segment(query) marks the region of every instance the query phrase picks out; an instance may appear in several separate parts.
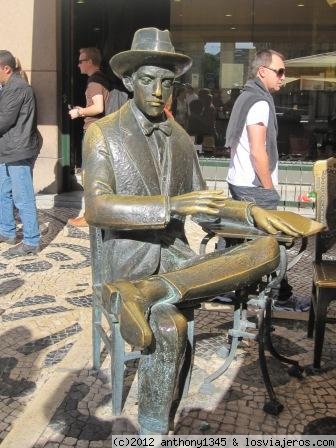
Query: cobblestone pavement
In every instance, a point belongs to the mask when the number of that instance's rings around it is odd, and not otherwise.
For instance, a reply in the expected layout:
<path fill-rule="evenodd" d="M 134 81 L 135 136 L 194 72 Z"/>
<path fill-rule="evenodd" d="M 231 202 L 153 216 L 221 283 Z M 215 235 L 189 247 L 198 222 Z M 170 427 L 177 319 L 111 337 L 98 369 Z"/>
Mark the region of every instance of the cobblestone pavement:
<path fill-rule="evenodd" d="M 99 373 L 91 369 L 91 279 L 88 231 L 69 228 L 64 232 L 66 220 L 75 213 L 69 208 L 40 209 L 40 221 L 44 230 L 42 253 L 32 257 L 9 258 L 6 254 L 7 245 L 1 244 L 0 265 L 1 327 L 0 348 L 0 446 L 22 448 L 111 447 L 111 434 L 137 434 L 136 361 L 127 366 L 125 388 L 128 392 L 122 415 L 116 418 L 111 416 L 111 392 L 109 378 L 109 359 L 104 353 L 102 368 Z M 232 325 L 232 306 L 212 303 L 196 312 L 196 346 L 194 368 L 188 397 L 181 399 L 175 418 L 174 434 L 301 434 L 308 423 L 324 417 L 336 417 L 335 326 L 327 324 L 325 348 L 323 355 L 323 370 L 319 375 L 307 376 L 300 380 L 289 376 L 285 366 L 273 359 L 269 360 L 271 377 L 277 394 L 285 410 L 278 416 L 272 416 L 264 413 L 265 390 L 259 373 L 257 345 L 253 340 L 242 340 L 237 356 L 227 373 L 213 383 L 214 387 L 211 393 L 202 393 L 200 388 L 205 377 L 224 362 L 218 350 L 227 344 L 227 331 Z M 306 313 L 288 313 L 274 320 L 274 342 L 279 351 L 299 360 L 302 365 L 311 364 L 313 342 L 306 338 Z M 289 277 L 296 295 L 308 298 L 311 285 L 311 246 Z M 194 248 L 198 246 L 201 234 L 192 223 L 188 223 L 188 234 Z"/>

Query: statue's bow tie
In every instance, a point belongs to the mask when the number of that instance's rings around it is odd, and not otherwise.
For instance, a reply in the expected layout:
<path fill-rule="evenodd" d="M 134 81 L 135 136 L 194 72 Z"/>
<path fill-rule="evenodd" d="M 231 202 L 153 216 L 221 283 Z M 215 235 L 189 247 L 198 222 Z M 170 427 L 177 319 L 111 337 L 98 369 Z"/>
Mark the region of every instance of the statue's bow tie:
<path fill-rule="evenodd" d="M 147 136 L 152 134 L 154 130 L 158 130 L 162 131 L 165 135 L 170 136 L 172 132 L 172 128 L 171 124 L 167 121 L 159 123 L 153 123 L 149 122 L 143 123 L 143 125 L 144 131 Z"/>

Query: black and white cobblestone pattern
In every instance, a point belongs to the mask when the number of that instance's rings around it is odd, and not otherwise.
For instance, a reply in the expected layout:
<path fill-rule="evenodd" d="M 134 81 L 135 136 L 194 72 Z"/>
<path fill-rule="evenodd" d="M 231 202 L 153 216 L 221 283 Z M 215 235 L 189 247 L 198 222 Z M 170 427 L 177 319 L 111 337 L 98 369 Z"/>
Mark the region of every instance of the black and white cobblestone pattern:
<path fill-rule="evenodd" d="M 88 229 L 71 229 L 64 233 L 64 225 L 74 212 L 68 209 L 53 209 L 40 212 L 41 223 L 47 227 L 43 235 L 43 251 L 36 257 L 9 259 L 0 255 L 0 320 L 0 441 L 6 437 L 14 420 L 19 417 L 41 385 L 51 377 L 69 352 L 76 350 L 76 342 L 85 325 L 91 325 L 91 280 Z M 336 417 L 335 329 L 332 323 L 328 323 L 323 358 L 323 370 L 318 376 L 306 377 L 300 381 L 288 375 L 285 367 L 273 359 L 269 361 L 272 380 L 277 394 L 284 406 L 284 411 L 277 417 L 268 415 L 262 410 L 265 399 L 265 390 L 259 373 L 257 348 L 254 341 L 241 341 L 237 356 L 227 373 L 216 381 L 214 390 L 209 396 L 199 392 L 203 379 L 224 362 L 218 353 L 227 343 L 227 331 L 232 325 L 232 309 L 226 305 L 226 311 L 196 310 L 195 332 L 196 340 L 195 360 L 189 395 L 181 401 L 175 419 L 175 434 L 301 434 L 317 420 Z M 138 430 L 136 420 L 137 405 L 136 384 L 136 361 L 127 366 L 125 378 L 125 403 L 122 415 L 116 419 L 111 416 L 111 391 L 109 375 L 109 359 L 103 351 L 101 372 L 87 368 L 69 373 L 73 379 L 64 399 L 33 448 L 96 447 L 110 447 L 110 434 L 136 434 Z M 300 361 L 302 365 L 311 364 L 313 343 L 306 338 L 306 321 L 294 319 L 275 319 L 274 343 L 279 351 Z M 289 280 L 296 294 L 309 297 L 311 285 L 311 265 L 313 249 L 311 244 L 309 250 L 289 275 Z M 335 312 L 332 306 L 329 315 L 334 316 Z M 2 252 L 7 248 L 0 246 Z"/>

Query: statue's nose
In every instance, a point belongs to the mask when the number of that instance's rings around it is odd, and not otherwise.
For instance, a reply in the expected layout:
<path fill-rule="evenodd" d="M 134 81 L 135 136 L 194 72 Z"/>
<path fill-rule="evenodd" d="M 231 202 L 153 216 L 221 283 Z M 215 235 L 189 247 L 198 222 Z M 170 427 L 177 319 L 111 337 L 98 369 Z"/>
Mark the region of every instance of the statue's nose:
<path fill-rule="evenodd" d="M 154 89 L 154 95 L 157 97 L 161 97 L 162 95 L 162 88 L 160 80 L 157 80 L 155 83 L 154 87 L 153 91 Z"/>

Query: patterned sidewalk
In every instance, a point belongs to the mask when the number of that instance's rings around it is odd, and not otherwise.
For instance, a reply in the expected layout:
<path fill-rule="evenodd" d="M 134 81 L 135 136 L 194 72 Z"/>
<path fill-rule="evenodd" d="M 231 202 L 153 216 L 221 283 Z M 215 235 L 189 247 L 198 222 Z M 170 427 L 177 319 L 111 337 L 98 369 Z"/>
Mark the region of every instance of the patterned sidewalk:
<path fill-rule="evenodd" d="M 101 372 L 93 372 L 91 357 L 91 280 L 88 230 L 64 229 L 68 218 L 74 215 L 74 210 L 67 208 L 40 209 L 40 222 L 44 230 L 42 252 L 34 257 L 9 258 L 6 254 L 7 245 L 2 244 L 0 248 L 1 315 L 0 360 L 0 435 L 1 447 L 30 448 L 111 447 L 111 434 L 137 434 L 136 362 L 127 366 L 125 390 L 127 396 L 122 415 L 116 419 L 111 416 L 111 392 L 109 380 L 109 359 L 105 354 Z M 323 358 L 324 369 L 319 375 L 308 376 L 301 380 L 288 376 L 285 366 L 271 359 L 270 364 L 271 377 L 277 394 L 285 409 L 278 417 L 265 414 L 262 409 L 265 399 L 265 391 L 259 371 L 257 347 L 254 341 L 242 340 L 236 359 L 226 374 L 216 380 L 211 395 L 200 392 L 202 380 L 224 362 L 217 352 L 227 341 L 227 331 L 232 325 L 232 306 L 211 303 L 196 312 L 196 342 L 195 361 L 189 395 L 180 402 L 175 419 L 174 434 L 303 434 L 308 423 L 327 416 L 336 418 L 335 327 L 328 323 Z M 312 341 L 306 338 L 306 313 L 284 313 L 281 318 L 274 319 L 274 342 L 279 351 L 298 360 L 303 366 L 312 363 Z M 307 298 L 311 287 L 312 246 L 289 276 L 296 296 Z M 188 223 L 188 235 L 194 247 L 198 247 L 201 235 L 194 224 Z"/>

